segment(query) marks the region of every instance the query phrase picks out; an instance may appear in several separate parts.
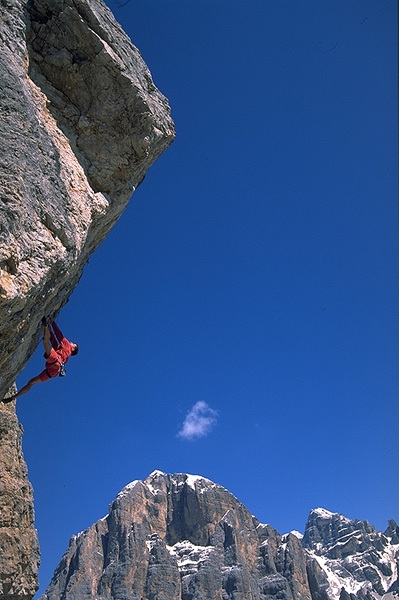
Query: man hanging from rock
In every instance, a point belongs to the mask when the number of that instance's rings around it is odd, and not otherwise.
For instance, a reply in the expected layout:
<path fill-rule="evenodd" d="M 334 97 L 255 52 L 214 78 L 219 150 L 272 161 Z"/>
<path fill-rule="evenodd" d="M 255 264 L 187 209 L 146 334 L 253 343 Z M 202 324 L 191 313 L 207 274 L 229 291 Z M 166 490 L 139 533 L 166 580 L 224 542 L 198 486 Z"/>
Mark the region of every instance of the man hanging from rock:
<path fill-rule="evenodd" d="M 26 393 L 36 384 L 47 381 L 52 378 L 65 374 L 65 364 L 71 355 L 73 356 L 78 353 L 78 345 L 66 339 L 55 322 L 45 317 L 41 320 L 44 327 L 43 343 L 45 351 L 44 358 L 46 359 L 45 368 L 39 375 L 30 379 L 26 385 L 15 395 L 3 399 L 2 403 L 8 403 Z"/>

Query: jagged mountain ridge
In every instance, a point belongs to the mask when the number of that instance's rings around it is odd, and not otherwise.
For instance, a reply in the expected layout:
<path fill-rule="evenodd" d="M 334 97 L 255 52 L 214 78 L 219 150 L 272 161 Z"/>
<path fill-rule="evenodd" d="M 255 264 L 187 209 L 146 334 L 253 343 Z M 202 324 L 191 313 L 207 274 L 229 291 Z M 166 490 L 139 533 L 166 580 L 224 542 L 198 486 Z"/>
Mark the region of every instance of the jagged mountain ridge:
<path fill-rule="evenodd" d="M 379 598 L 399 591 L 398 583 L 399 531 L 396 523 L 392 520 L 384 533 L 379 532 L 371 525 L 367 521 L 351 520 L 339 514 L 330 512 L 323 509 L 317 509 L 310 512 L 302 543 L 309 556 L 316 560 L 327 576 L 329 593 L 329 597 L 339 598 L 342 588 L 349 595 L 359 598 Z"/>
<path fill-rule="evenodd" d="M 311 510 L 303 536 L 295 531 L 281 536 L 271 525 L 261 523 L 228 490 L 203 477 L 184 474 L 168 475 L 155 470 L 143 481 L 134 481 L 123 489 L 109 507 L 109 514 L 95 523 L 85 531 L 71 538 L 70 544 L 41 600 L 217 600 L 375 600 L 393 598 L 398 592 L 399 531 L 395 522 L 391 520 L 385 533 L 378 532 L 366 521 L 351 520 L 323 509 Z"/>

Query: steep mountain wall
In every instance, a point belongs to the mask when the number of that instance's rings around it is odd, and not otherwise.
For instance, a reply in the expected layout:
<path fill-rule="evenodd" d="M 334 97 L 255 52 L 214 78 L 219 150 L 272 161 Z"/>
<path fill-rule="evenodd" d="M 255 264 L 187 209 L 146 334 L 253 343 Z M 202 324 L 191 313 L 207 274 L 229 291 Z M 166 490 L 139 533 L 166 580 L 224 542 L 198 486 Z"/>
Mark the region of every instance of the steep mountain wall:
<path fill-rule="evenodd" d="M 37 536 L 34 526 L 34 513 L 32 488 L 29 482 L 21 445 L 22 433 L 22 428 L 18 422 L 13 407 L 9 405 L 0 405 L 0 600 L 30 599 L 37 588 L 37 575 L 39 564 L 39 549 Z"/>
<path fill-rule="evenodd" d="M 386 534 L 379 533 L 366 522 L 353 521 L 321 509 L 311 511 L 304 536 L 293 532 L 283 536 L 269 525 L 263 525 L 227 490 L 202 477 L 183 474 L 167 475 L 156 470 L 144 481 L 135 481 L 124 488 L 110 506 L 109 514 L 73 538 L 41 600 L 233 600 L 378 600 L 382 598 L 393 600 L 398 588 L 398 565 L 399 557 L 398 528 L 392 520 Z"/>
<path fill-rule="evenodd" d="M 168 102 L 153 84 L 150 73 L 140 55 L 101 0 L 1 0 L 0 5 L 0 114 L 2 134 L 0 138 L 0 359 L 0 399 L 5 394 L 37 346 L 40 334 L 40 321 L 43 314 L 57 313 L 67 300 L 80 278 L 84 265 L 115 223 L 150 166 L 174 139 L 174 130 Z"/>
<path fill-rule="evenodd" d="M 308 519 L 303 540 L 303 546 L 308 554 L 310 564 L 317 564 L 322 568 L 325 579 L 324 585 L 329 598 L 345 600 L 349 598 L 364 600 L 384 597 L 391 598 L 399 592 L 398 568 L 399 564 L 399 529 L 394 521 L 390 521 L 387 530 L 383 533 L 377 531 L 368 521 L 351 520 L 339 514 L 320 509 L 312 510 Z"/>
<path fill-rule="evenodd" d="M 54 578 L 41 600 L 77 599 L 82 600 L 135 600 L 146 599 L 181 600 L 233 598 L 237 600 L 245 600 L 277 597 L 283 600 L 312 600 L 307 582 L 305 555 L 297 537 L 291 534 L 284 540 L 272 527 L 260 524 L 238 500 L 225 489 L 204 478 L 184 475 L 168 475 L 155 471 L 144 481 L 135 481 L 123 490 L 111 505 L 109 515 L 84 532 L 73 538 L 55 573 Z"/>
<path fill-rule="evenodd" d="M 0 397 L 12 394 L 13 383 L 37 347 L 41 333 L 40 322 L 43 314 L 58 314 L 80 279 L 85 263 L 116 222 L 150 166 L 174 139 L 174 127 L 168 102 L 155 86 L 142 58 L 101 0 L 0 0 Z M 21 450 L 21 432 L 12 403 L 0 407 L 0 600 L 32 597 L 37 587 L 38 548 L 33 522 L 32 492 Z"/>

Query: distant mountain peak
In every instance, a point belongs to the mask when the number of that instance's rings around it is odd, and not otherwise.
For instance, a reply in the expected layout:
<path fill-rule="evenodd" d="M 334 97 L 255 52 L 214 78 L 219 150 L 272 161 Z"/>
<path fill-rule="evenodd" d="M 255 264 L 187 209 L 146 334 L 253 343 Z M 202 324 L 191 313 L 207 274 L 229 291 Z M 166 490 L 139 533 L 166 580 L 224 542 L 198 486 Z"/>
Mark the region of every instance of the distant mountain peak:
<path fill-rule="evenodd" d="M 398 570 L 397 561 L 399 557 L 399 546 L 396 535 L 397 527 L 395 521 L 390 521 L 389 528 L 385 534 L 376 530 L 368 521 L 354 520 L 349 519 L 338 513 L 333 513 L 321 508 L 310 511 L 302 543 L 309 555 L 309 560 L 313 558 L 316 564 L 322 569 L 327 580 L 326 590 L 328 598 L 334 600 L 350 600 L 355 597 L 364 600 L 387 597 L 398 591 Z M 390 537 L 385 535 L 392 532 Z"/>
<path fill-rule="evenodd" d="M 309 518 L 314 517 L 319 517 L 323 519 L 339 519 L 345 521 L 350 521 L 350 519 L 348 519 L 341 514 L 340 513 L 332 512 L 324 508 L 320 507 L 313 509 L 310 511 Z"/>
<path fill-rule="evenodd" d="M 145 479 L 144 484 L 153 488 L 155 484 L 159 485 L 160 482 L 166 482 L 166 484 L 178 487 L 181 487 L 186 485 L 195 491 L 197 488 L 201 490 L 210 487 L 217 487 L 224 489 L 223 487 L 200 475 L 198 475 L 183 473 L 168 474 L 159 470 L 155 470 Z"/>
<path fill-rule="evenodd" d="M 78 536 L 73 537 L 49 586 L 41 600 L 136 600 L 143 598 L 150 600 L 214 600 L 218 598 L 228 600 L 366 600 L 391 600 L 398 587 L 398 573 L 399 545 L 391 544 L 397 534 L 396 522 L 391 521 L 389 527 L 390 537 L 378 532 L 366 522 L 354 521 L 325 509 L 315 509 L 310 512 L 304 536 L 296 531 L 281 535 L 270 525 L 261 524 L 228 490 L 201 476 L 182 473 L 168 474 L 155 470 L 143 481 L 136 480 L 126 486 L 111 504 L 109 514 Z"/>
<path fill-rule="evenodd" d="M 158 477 L 164 476 L 167 474 L 160 470 L 155 469 L 157 470 L 152 471 L 148 476 L 146 480 L 152 479 Z"/>

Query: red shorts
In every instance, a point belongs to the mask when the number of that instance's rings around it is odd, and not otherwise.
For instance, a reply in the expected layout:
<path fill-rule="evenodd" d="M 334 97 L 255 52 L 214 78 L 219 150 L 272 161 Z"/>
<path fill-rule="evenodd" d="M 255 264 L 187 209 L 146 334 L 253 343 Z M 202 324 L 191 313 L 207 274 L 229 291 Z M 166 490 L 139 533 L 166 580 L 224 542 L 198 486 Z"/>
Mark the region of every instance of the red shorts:
<path fill-rule="evenodd" d="M 45 370 L 42 371 L 39 375 L 40 380 L 43 382 L 48 380 L 59 375 L 60 369 L 60 365 L 59 358 L 57 354 L 53 348 L 46 360 Z"/>
<path fill-rule="evenodd" d="M 47 371 L 45 368 L 38 376 L 41 382 L 44 382 L 50 379 L 52 379 L 51 378 L 47 372 Z"/>

